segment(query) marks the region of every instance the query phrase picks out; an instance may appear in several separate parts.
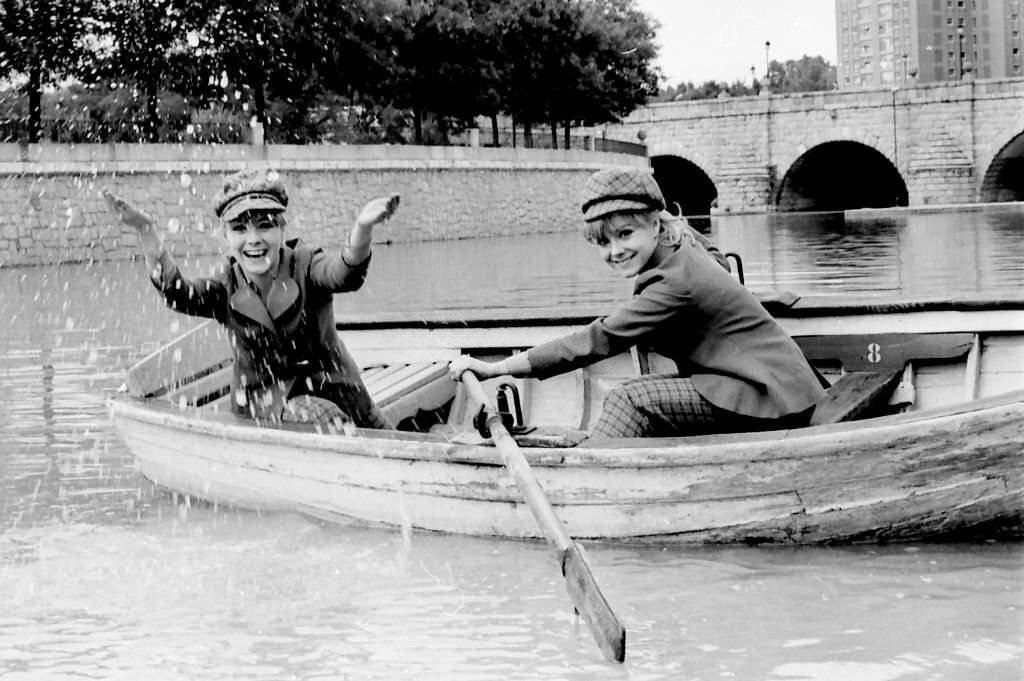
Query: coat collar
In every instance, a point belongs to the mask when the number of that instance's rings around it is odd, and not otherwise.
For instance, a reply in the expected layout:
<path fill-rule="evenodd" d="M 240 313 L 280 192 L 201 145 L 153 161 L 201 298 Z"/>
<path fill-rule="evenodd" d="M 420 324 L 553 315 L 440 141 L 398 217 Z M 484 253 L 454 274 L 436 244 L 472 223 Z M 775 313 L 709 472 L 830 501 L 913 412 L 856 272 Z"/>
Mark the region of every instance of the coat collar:
<path fill-rule="evenodd" d="M 295 254 L 291 248 L 285 246 L 282 250 L 278 276 L 273 283 L 265 301 L 260 296 L 256 289 L 247 279 L 238 263 L 232 259 L 231 264 L 232 274 L 236 282 L 235 290 L 230 299 L 230 307 L 237 313 L 259 323 L 271 331 L 277 331 L 280 324 L 295 308 L 300 299 L 300 288 L 294 277 Z"/>

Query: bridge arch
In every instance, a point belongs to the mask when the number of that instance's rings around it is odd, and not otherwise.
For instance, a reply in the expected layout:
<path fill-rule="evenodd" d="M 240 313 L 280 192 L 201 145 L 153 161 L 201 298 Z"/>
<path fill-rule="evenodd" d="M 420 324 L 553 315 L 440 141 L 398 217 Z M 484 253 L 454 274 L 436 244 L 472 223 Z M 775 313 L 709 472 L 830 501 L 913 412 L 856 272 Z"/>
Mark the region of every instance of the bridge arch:
<path fill-rule="evenodd" d="M 873 147 L 860 142 L 841 140 L 821 143 L 807 150 L 790 165 L 774 192 L 773 203 L 779 211 L 836 211 L 850 209 L 907 206 L 909 201 L 907 187 L 898 170 L 886 156 Z"/>
<path fill-rule="evenodd" d="M 1017 134 L 1007 143 L 1001 147 L 991 160 L 986 169 L 983 177 L 979 198 L 981 202 L 993 202 L 1024 201 L 1024 131 Z"/>
<path fill-rule="evenodd" d="M 711 178 L 700 166 L 686 158 L 671 153 L 651 156 L 651 166 L 669 208 L 672 212 L 676 212 L 674 204 L 678 205 L 683 215 L 690 216 L 708 216 L 718 196 L 718 190 Z"/>

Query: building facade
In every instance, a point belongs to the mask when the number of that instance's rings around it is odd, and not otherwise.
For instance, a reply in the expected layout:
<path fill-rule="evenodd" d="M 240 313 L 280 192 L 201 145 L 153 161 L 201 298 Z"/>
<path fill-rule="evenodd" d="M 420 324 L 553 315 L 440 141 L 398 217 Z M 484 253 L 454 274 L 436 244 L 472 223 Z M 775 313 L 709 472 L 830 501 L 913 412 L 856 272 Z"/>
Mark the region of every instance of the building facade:
<path fill-rule="evenodd" d="M 956 81 L 968 78 L 1000 78 L 1024 76 L 1022 64 L 1022 12 L 1024 0 L 835 0 L 838 57 L 837 82 L 839 89 L 853 89 L 908 86 L 917 83 Z"/>

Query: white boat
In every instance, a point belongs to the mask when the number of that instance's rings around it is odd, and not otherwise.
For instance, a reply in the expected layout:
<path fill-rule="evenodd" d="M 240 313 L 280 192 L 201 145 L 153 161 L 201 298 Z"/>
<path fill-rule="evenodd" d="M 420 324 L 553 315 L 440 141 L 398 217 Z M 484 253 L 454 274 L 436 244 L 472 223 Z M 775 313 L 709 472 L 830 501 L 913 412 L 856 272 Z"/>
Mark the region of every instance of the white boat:
<path fill-rule="evenodd" d="M 622 380 L 658 368 L 660 358 L 633 352 L 547 381 L 509 379 L 484 382 L 514 406 L 513 384 L 522 410 L 517 440 L 557 515 L 575 538 L 619 542 L 664 543 L 840 543 L 1019 537 L 1024 531 L 1024 300 L 971 299 L 886 302 L 775 297 L 764 302 L 833 386 L 810 427 L 784 431 L 591 443 L 581 434 L 595 419 L 606 391 Z M 531 538 L 542 535 L 493 444 L 473 428 L 477 407 L 447 375 L 446 363 L 462 352 L 498 358 L 579 327 L 598 315 L 584 311 L 571 315 L 539 314 L 526 319 L 510 315 L 471 319 L 438 316 L 427 320 L 339 318 L 339 331 L 364 370 L 367 386 L 399 430 L 320 433 L 307 426 L 267 426 L 233 415 L 227 407 L 230 360 L 227 342 L 213 324 L 203 325 L 142 360 L 129 371 L 126 392 L 111 402 L 114 422 L 143 474 L 162 486 L 216 503 L 251 509 L 300 512 L 323 519 L 492 537 Z"/>

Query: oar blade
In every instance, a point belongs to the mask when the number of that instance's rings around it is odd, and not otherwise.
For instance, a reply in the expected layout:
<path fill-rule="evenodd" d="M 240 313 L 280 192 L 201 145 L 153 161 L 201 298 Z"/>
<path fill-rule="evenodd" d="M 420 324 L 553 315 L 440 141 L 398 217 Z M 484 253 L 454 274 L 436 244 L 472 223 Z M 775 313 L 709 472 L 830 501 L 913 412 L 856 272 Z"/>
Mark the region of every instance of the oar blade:
<path fill-rule="evenodd" d="M 562 570 L 566 580 L 567 591 L 576 610 L 584 620 L 605 657 L 610 661 L 620 663 L 624 662 L 626 632 L 602 593 L 579 544 L 574 541 L 562 554 Z"/>

